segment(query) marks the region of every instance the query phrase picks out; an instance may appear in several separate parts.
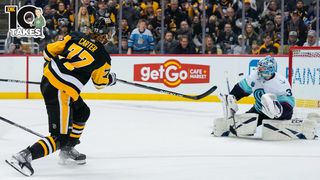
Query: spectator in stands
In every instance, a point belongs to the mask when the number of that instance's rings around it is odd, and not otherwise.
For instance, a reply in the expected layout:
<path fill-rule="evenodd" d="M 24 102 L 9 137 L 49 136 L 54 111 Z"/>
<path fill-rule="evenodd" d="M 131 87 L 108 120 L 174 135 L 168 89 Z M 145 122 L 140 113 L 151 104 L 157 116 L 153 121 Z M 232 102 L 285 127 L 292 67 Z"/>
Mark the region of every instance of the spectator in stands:
<path fill-rule="evenodd" d="M 207 35 L 205 38 L 205 50 L 204 54 L 212 54 L 217 54 L 217 48 L 215 44 L 214 43 L 214 39 L 213 41 L 212 37 Z M 201 47 L 200 54 L 203 54 L 202 52 L 202 48 Z"/>
<path fill-rule="evenodd" d="M 274 29 L 275 33 L 281 33 L 281 28 L 282 18 L 281 14 L 277 14 L 277 16 L 276 14 L 273 21 L 274 23 Z"/>
<path fill-rule="evenodd" d="M 297 0 L 296 5 L 296 9 L 298 12 L 299 17 L 300 15 L 300 19 L 304 21 L 305 25 L 309 25 L 310 23 L 310 21 L 308 21 L 308 13 L 305 8 L 303 0 Z"/>
<path fill-rule="evenodd" d="M 88 13 L 91 15 L 95 15 L 95 11 L 96 11 L 94 7 L 92 5 L 91 7 L 90 0 L 81 0 L 82 4 L 82 6 L 83 6 L 87 7 Z"/>
<path fill-rule="evenodd" d="M 106 18 L 106 23 L 107 27 L 115 27 L 117 23 L 117 17 L 118 11 L 116 6 L 117 6 L 116 2 L 113 0 L 108 0 L 107 6 L 106 13 L 104 17 Z"/>
<path fill-rule="evenodd" d="M 268 20 L 265 24 L 265 27 L 261 29 L 263 29 L 264 30 L 260 33 L 262 34 L 262 38 L 265 34 L 269 34 L 272 38 L 273 41 L 277 40 L 278 38 L 275 32 L 275 28 L 274 30 L 275 27 L 274 22 L 272 20 Z"/>
<path fill-rule="evenodd" d="M 150 7 L 154 10 L 152 11 L 155 12 L 159 9 L 159 3 L 157 1 L 149 0 L 143 0 L 143 3 L 142 1 L 140 6 L 142 11 L 143 11 Z"/>
<path fill-rule="evenodd" d="M 196 54 L 196 51 L 194 47 L 190 45 L 188 36 L 185 35 L 181 35 L 179 38 L 179 44 L 175 47 L 172 49 L 171 54 Z"/>
<path fill-rule="evenodd" d="M 219 23 L 216 16 L 215 15 L 211 15 L 209 18 L 209 19 L 206 25 L 206 34 L 207 34 L 212 37 L 213 40 L 216 41 L 218 36 L 219 36 L 219 32 L 220 32 L 218 27 L 219 25 Z"/>
<path fill-rule="evenodd" d="M 279 8 L 276 0 L 272 0 L 267 4 L 267 8 L 262 12 L 261 17 L 264 25 L 267 21 L 271 20 L 273 21 L 275 16 L 278 14 L 281 14 L 281 9 Z"/>
<path fill-rule="evenodd" d="M 104 1 L 99 1 L 98 4 L 98 10 L 96 12 L 96 17 L 97 19 L 101 18 L 105 18 L 106 26 L 109 27 L 113 27 L 115 26 L 116 18 L 116 11 L 111 8 L 113 7 L 109 8 L 108 9 L 107 3 Z"/>
<path fill-rule="evenodd" d="M 260 24 L 259 25 L 258 19 L 258 15 L 257 11 L 252 8 L 251 5 L 251 0 L 244 0 L 245 15 L 245 19 L 243 22 L 242 17 L 242 10 L 239 10 L 237 14 L 236 26 L 240 29 L 242 28 L 242 23 L 251 23 L 254 28 L 258 28 Z"/>
<path fill-rule="evenodd" d="M 58 8 L 58 10 L 55 15 L 55 23 L 56 29 L 62 26 L 67 26 L 69 30 L 73 28 L 74 19 L 74 15 L 69 12 L 65 7 L 65 4 L 62 2 L 60 2 Z"/>
<path fill-rule="evenodd" d="M 147 7 L 140 12 L 140 17 L 147 20 L 149 22 L 151 22 L 156 16 L 155 12 L 153 8 L 152 4 L 149 3 L 145 6 Z"/>
<path fill-rule="evenodd" d="M 23 50 L 21 46 L 21 44 L 16 44 L 12 43 L 8 46 L 10 47 L 8 48 L 6 53 L 9 54 L 23 54 Z"/>
<path fill-rule="evenodd" d="M 272 42 L 272 36 L 269 34 L 265 34 L 263 38 L 264 43 L 260 46 L 259 54 L 278 54 L 278 48 L 280 46 Z"/>
<path fill-rule="evenodd" d="M 132 30 L 128 24 L 128 23 L 127 19 L 122 19 L 121 23 L 122 31 L 122 38 L 124 38 L 128 39 L 130 36 L 130 34 Z"/>
<path fill-rule="evenodd" d="M 83 33 L 88 34 L 89 30 L 90 30 L 91 26 L 94 22 L 94 16 L 89 14 L 86 7 L 85 6 L 81 6 L 83 7 L 80 7 L 78 14 L 78 27 L 80 28 L 77 30 Z"/>
<path fill-rule="evenodd" d="M 251 54 L 258 55 L 260 50 L 260 47 L 257 41 L 255 39 L 252 43 L 251 48 L 249 52 L 249 54 Z"/>
<path fill-rule="evenodd" d="M 180 9 L 179 10 L 179 5 L 178 0 L 171 0 L 170 3 L 169 7 L 166 9 L 165 10 L 165 23 L 168 31 L 176 32 L 180 27 L 181 22 L 183 21 L 187 21 L 189 25 L 190 21 L 188 15 L 185 13 Z"/>
<path fill-rule="evenodd" d="M 294 46 L 298 46 L 302 45 L 300 44 L 298 39 L 298 35 L 296 31 L 293 31 L 289 32 L 289 37 L 287 42 L 285 42 L 285 44 L 283 48 L 283 54 L 288 54 L 289 52 L 289 48 Z"/>
<path fill-rule="evenodd" d="M 178 41 L 174 39 L 174 36 L 172 32 L 168 31 L 165 34 L 164 38 L 163 47 L 164 49 L 163 50 L 164 52 L 162 53 L 166 54 L 170 53 L 170 52 L 174 47 L 178 45 Z M 161 53 L 161 41 L 159 41 L 156 46 L 155 48 L 155 52 L 159 54 Z"/>
<path fill-rule="evenodd" d="M 288 39 L 288 33 L 292 31 L 296 31 L 298 33 L 298 37 L 299 41 L 304 42 L 306 41 L 307 31 L 307 26 L 304 24 L 299 15 L 299 12 L 296 10 L 291 13 L 291 18 L 285 25 L 285 30 L 284 28 L 285 35 L 284 39 Z"/>
<path fill-rule="evenodd" d="M 245 27 L 245 34 L 246 40 L 245 45 L 249 47 L 251 47 L 253 41 L 255 41 L 260 42 L 260 38 L 259 34 L 255 32 L 253 27 L 252 24 L 248 23 L 247 23 Z"/>
<path fill-rule="evenodd" d="M 155 14 L 155 18 L 153 18 L 149 24 L 153 30 L 154 32 L 153 34 L 155 39 L 157 42 L 160 41 L 161 37 L 161 20 L 162 18 L 161 13 L 162 13 L 161 9 L 158 9 Z"/>
<path fill-rule="evenodd" d="M 239 32 L 241 31 L 241 27 L 239 28 L 237 28 L 236 23 L 237 18 L 235 14 L 234 9 L 232 7 L 228 7 L 226 10 L 226 11 L 224 18 L 222 18 L 219 24 L 221 29 L 223 28 L 226 23 L 232 24 L 231 25 L 235 33 Z"/>
<path fill-rule="evenodd" d="M 190 42 L 191 44 L 193 35 L 192 28 L 191 29 L 187 21 L 181 21 L 180 26 L 180 28 L 176 31 L 176 35 L 179 40 L 179 38 L 180 36 L 185 35 L 189 38 L 189 44 Z"/>
<path fill-rule="evenodd" d="M 138 23 L 138 27 L 133 30 L 128 41 L 128 54 L 151 54 L 154 49 L 154 39 L 151 32 L 147 28 L 147 24 L 145 20 L 144 19 L 140 19 Z"/>
<path fill-rule="evenodd" d="M 246 39 L 247 38 L 243 35 L 241 33 L 238 37 L 238 41 L 236 45 L 233 48 L 233 54 L 248 54 L 249 49 L 246 45 L 245 43 Z M 241 46 L 243 45 L 244 47 Z"/>
<path fill-rule="evenodd" d="M 316 35 L 316 31 L 313 30 L 309 30 L 307 36 L 307 41 L 302 45 L 305 46 L 317 46 Z M 318 41 L 318 45 L 320 45 L 320 41 Z"/>
<path fill-rule="evenodd" d="M 127 54 L 128 50 L 128 39 L 126 38 L 122 38 L 121 41 L 121 48 L 122 54 Z"/>
<path fill-rule="evenodd" d="M 25 5 L 35 5 L 33 6 L 44 8 L 46 4 L 47 3 L 43 0 L 26 0 Z"/>
<path fill-rule="evenodd" d="M 202 46 L 202 25 L 200 19 L 200 17 L 199 16 L 195 16 L 193 17 L 192 26 L 192 31 L 191 29 L 193 39 L 192 40 L 192 41 L 197 48 L 203 47 Z"/>
<path fill-rule="evenodd" d="M 56 34 L 55 27 L 55 21 L 54 23 L 55 19 L 54 16 L 51 12 L 51 9 L 49 5 L 48 5 L 44 7 L 43 15 L 46 21 L 46 27 L 44 28 L 45 36 L 46 40 L 52 39 Z"/>
<path fill-rule="evenodd" d="M 122 12 L 123 10 L 122 16 L 123 14 L 123 19 L 126 19 L 130 28 L 130 29 L 134 29 L 136 26 L 140 16 L 139 11 L 134 8 L 134 5 L 133 0 L 125 0 L 124 7 L 123 5 L 123 9 Z"/>
<path fill-rule="evenodd" d="M 224 27 L 224 32 L 222 32 L 218 38 L 217 42 L 222 50 L 223 54 L 232 54 L 232 51 L 233 47 L 236 43 L 237 38 L 233 31 L 232 32 L 232 28 L 231 24 L 227 23 Z"/>

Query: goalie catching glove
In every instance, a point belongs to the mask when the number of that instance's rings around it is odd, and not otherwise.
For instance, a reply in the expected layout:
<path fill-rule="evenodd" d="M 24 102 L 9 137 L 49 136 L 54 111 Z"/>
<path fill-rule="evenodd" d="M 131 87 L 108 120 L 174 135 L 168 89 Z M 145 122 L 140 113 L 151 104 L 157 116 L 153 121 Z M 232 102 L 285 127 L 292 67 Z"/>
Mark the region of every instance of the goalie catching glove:
<path fill-rule="evenodd" d="M 266 115 L 271 119 L 279 118 L 282 114 L 283 110 L 282 106 L 278 100 L 277 99 L 276 95 L 268 93 L 263 95 L 262 95 L 261 99 L 262 107 L 262 112 Z"/>

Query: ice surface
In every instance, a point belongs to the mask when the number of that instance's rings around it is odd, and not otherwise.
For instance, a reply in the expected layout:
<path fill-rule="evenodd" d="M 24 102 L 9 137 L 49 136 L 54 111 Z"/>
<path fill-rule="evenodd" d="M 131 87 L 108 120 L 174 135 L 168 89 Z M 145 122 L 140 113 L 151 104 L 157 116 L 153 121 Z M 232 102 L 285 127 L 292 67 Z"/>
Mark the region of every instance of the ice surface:
<path fill-rule="evenodd" d="M 82 143 L 76 148 L 87 155 L 87 164 L 83 166 L 62 166 L 58 164 L 58 153 L 46 157 L 32 162 L 35 172 L 33 180 L 43 179 L 66 180 L 76 179 L 81 180 L 97 180 L 101 179 L 112 180 L 254 180 L 313 180 L 320 179 L 319 167 L 320 157 L 320 140 L 308 141 L 268 142 L 259 140 L 259 131 L 253 139 L 221 138 L 211 137 L 213 119 L 222 115 L 221 104 L 197 102 L 166 102 L 116 101 L 96 101 L 88 100 L 87 103 L 91 109 L 91 116 L 82 137 Z M 47 116 L 43 100 L 0 100 L 0 116 L 4 117 L 47 136 Z M 4 163 L 6 158 L 37 141 L 39 138 L 29 133 L 0 121 L 0 180 L 26 179 L 26 178 Z M 240 105 L 240 112 L 250 109 L 250 105 Z"/>

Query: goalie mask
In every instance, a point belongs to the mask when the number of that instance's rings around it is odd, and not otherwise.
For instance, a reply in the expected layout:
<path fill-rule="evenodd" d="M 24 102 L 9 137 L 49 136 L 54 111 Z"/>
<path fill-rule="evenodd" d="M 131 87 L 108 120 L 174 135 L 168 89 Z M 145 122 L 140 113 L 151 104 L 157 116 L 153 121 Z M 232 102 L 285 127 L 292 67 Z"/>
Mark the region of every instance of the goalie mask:
<path fill-rule="evenodd" d="M 257 70 L 258 68 L 258 74 L 259 78 L 266 80 L 269 80 L 274 75 L 277 70 L 277 64 L 274 58 L 268 55 L 264 58 L 260 60 L 259 59 Z"/>

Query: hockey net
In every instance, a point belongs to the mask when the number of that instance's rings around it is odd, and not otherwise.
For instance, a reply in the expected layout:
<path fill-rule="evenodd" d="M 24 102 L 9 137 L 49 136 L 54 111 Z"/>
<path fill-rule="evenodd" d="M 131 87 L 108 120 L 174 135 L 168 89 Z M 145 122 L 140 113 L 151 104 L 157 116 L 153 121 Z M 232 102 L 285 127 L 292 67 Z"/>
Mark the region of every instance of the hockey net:
<path fill-rule="evenodd" d="M 292 92 L 296 99 L 296 107 L 294 111 L 294 117 L 301 118 L 305 118 L 309 115 L 314 115 L 316 116 L 320 114 L 320 47 L 294 47 L 290 48 L 289 55 L 288 80 L 292 86 Z"/>

